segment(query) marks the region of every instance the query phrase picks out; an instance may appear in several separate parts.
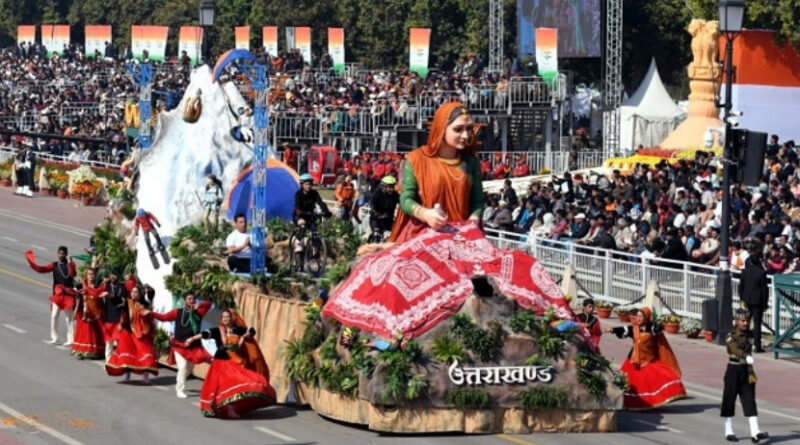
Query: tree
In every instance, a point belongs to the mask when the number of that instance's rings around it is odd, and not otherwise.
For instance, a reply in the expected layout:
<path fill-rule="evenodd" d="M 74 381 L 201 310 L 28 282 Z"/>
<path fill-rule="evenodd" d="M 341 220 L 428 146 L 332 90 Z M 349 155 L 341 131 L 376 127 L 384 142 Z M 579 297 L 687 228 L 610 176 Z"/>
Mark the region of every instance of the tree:
<path fill-rule="evenodd" d="M 757 29 L 768 29 L 777 31 L 780 39 L 788 41 L 800 50 L 800 29 L 797 25 L 800 21 L 800 3 L 796 0 L 747 0 L 746 15 L 744 23 L 744 28 Z M 716 19 L 718 15 L 717 0 L 688 0 L 698 18 Z"/>

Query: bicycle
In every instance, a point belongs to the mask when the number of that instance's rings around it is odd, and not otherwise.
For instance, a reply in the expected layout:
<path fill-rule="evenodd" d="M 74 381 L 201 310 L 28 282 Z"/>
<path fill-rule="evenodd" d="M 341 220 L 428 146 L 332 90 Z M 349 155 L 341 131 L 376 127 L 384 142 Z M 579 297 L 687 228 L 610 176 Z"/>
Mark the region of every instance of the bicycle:
<path fill-rule="evenodd" d="M 372 218 L 375 217 L 375 213 L 371 209 L 369 210 L 370 224 L 370 234 L 367 239 L 367 242 L 371 244 L 379 244 L 384 242 L 386 238 L 386 233 L 391 231 L 391 225 L 390 223 L 387 231 L 385 226 L 384 228 L 377 220 L 373 224 Z"/>
<path fill-rule="evenodd" d="M 290 254 L 290 263 L 294 271 L 301 272 L 306 272 L 316 278 L 321 276 L 325 271 L 327 264 L 327 247 L 324 240 L 319 234 L 317 227 L 318 225 L 317 220 L 322 218 L 315 215 L 312 219 L 310 227 L 303 226 L 297 227 L 289 238 Z M 296 249 L 296 243 L 299 243 L 300 249 Z"/>

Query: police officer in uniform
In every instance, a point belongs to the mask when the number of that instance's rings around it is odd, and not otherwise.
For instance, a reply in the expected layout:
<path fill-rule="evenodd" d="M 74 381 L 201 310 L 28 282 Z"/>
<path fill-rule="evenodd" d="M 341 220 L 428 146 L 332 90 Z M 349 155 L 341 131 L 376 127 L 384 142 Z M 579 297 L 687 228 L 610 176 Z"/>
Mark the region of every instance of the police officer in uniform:
<path fill-rule="evenodd" d="M 740 308 L 735 313 L 735 330 L 728 335 L 726 342 L 728 357 L 728 363 L 724 378 L 724 386 L 721 410 L 721 415 L 724 419 L 725 425 L 725 439 L 736 443 L 738 439 L 733 430 L 733 417 L 735 413 L 735 403 L 738 395 L 744 412 L 749 422 L 752 442 L 756 443 L 769 437 L 768 433 L 759 430 L 755 394 L 756 377 L 753 368 L 754 361 L 753 357 L 754 341 L 753 334 L 749 327 L 749 311 Z"/>

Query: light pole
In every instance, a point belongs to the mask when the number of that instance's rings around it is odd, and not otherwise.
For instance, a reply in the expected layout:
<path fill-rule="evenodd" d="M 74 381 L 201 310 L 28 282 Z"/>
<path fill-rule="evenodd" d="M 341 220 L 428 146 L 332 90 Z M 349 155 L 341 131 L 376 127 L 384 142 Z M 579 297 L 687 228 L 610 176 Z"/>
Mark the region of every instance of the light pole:
<path fill-rule="evenodd" d="M 209 57 L 210 49 L 210 44 L 208 34 L 210 29 L 214 23 L 216 8 L 214 0 L 200 0 L 199 5 L 199 20 L 200 24 L 203 28 L 203 40 L 202 45 L 204 49 L 202 52 L 203 62 L 213 66 Z"/>
<path fill-rule="evenodd" d="M 724 344 L 728 333 L 732 327 L 733 304 L 732 299 L 732 286 L 728 255 L 730 246 L 731 205 L 730 201 L 731 175 L 731 164 L 735 147 L 730 118 L 732 106 L 733 46 L 734 39 L 741 33 L 745 9 L 745 0 L 718 0 L 720 32 L 726 37 L 725 64 L 725 101 L 724 105 L 725 139 L 723 150 L 723 168 L 720 254 L 719 269 L 716 285 L 716 298 L 718 305 L 718 326 L 717 339 L 718 344 Z"/>

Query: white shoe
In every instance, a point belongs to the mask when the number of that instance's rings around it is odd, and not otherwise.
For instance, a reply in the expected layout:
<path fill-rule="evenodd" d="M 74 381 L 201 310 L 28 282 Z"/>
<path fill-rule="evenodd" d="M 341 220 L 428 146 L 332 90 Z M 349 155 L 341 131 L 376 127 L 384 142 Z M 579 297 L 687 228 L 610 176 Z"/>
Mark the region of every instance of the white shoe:
<path fill-rule="evenodd" d="M 182 391 L 177 391 L 176 394 L 177 397 L 181 399 L 186 399 L 188 396 Z"/>
<path fill-rule="evenodd" d="M 52 339 L 48 342 L 50 343 L 48 344 L 55 345 L 58 343 L 58 339 L 56 338 L 57 339 Z"/>
<path fill-rule="evenodd" d="M 74 343 L 70 341 L 66 341 L 68 342 L 63 343 L 63 346 L 67 346 L 67 347 L 72 345 Z"/>

